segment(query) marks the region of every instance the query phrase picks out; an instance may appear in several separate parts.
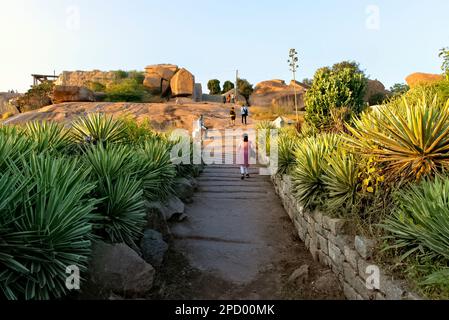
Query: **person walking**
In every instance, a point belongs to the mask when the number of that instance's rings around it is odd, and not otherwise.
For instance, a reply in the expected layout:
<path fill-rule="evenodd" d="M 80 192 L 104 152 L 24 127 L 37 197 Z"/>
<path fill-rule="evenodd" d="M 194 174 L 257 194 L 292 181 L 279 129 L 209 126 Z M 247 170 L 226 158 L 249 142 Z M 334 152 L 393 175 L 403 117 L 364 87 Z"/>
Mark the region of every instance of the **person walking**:
<path fill-rule="evenodd" d="M 237 156 L 237 161 L 240 166 L 241 176 L 241 180 L 244 180 L 245 178 L 249 179 L 250 177 L 249 170 L 250 164 L 250 160 L 251 156 L 255 153 L 255 150 L 251 141 L 249 141 L 249 137 L 248 134 L 244 134 L 243 139 L 243 140 L 239 146 Z"/>
<path fill-rule="evenodd" d="M 235 108 L 233 107 L 231 107 L 230 114 L 231 122 L 231 126 L 235 126 L 236 116 Z"/>
<path fill-rule="evenodd" d="M 247 119 L 249 115 L 249 111 L 248 106 L 247 106 L 244 104 L 242 104 L 241 110 L 242 120 L 242 124 L 247 125 Z"/>

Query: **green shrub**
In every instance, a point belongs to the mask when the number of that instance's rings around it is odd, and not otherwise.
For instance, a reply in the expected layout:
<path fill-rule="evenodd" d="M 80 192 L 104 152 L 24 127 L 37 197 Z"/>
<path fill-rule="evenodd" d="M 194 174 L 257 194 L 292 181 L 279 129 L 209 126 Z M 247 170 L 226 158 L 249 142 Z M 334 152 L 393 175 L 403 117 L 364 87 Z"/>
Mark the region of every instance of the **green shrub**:
<path fill-rule="evenodd" d="M 145 224 L 145 210 L 141 177 L 144 173 L 144 169 L 136 159 L 133 151 L 130 147 L 122 146 L 109 146 L 105 148 L 101 145 L 91 147 L 87 150 L 84 157 L 86 167 L 92 170 L 92 180 L 96 186 L 93 192 L 93 197 L 99 199 L 98 214 L 101 218 L 97 222 L 95 226 L 96 232 L 105 240 L 112 243 L 119 243 L 124 242 L 130 245 L 134 245 L 134 241 L 140 236 Z"/>
<path fill-rule="evenodd" d="M 323 178 L 323 174 L 327 164 L 326 158 L 330 154 L 340 145 L 341 139 L 338 135 L 332 134 L 323 134 L 316 137 L 312 137 L 306 138 L 300 143 L 296 149 L 295 155 L 297 164 L 292 173 L 293 190 L 297 200 L 303 204 L 307 208 L 312 208 L 318 205 L 322 205 L 325 192 Z"/>
<path fill-rule="evenodd" d="M 245 97 L 248 102 L 249 100 L 249 98 L 253 92 L 254 91 L 253 86 L 250 82 L 245 79 L 238 79 L 237 84 L 238 92 Z"/>
<path fill-rule="evenodd" d="M 114 143 L 120 143 L 126 140 L 125 126 L 122 121 L 113 119 L 113 117 L 101 114 L 90 114 L 86 117 L 80 118 L 73 123 L 71 131 L 72 138 L 76 143 L 85 144 L 83 143 L 94 144 L 100 144 L 104 145 Z"/>
<path fill-rule="evenodd" d="M 307 92 L 305 97 L 306 111 L 306 122 L 319 129 L 325 130 L 329 127 L 332 127 L 332 123 L 331 110 L 345 107 L 349 109 L 352 114 L 358 114 L 364 109 L 364 97 L 367 85 L 367 79 L 356 63 L 343 62 L 335 65 L 331 68 L 326 67 L 318 70 L 314 77 L 312 86 Z"/>
<path fill-rule="evenodd" d="M 280 131 L 278 139 L 278 174 L 290 174 L 296 164 L 295 152 L 298 147 L 299 142 L 299 135 L 295 128 L 285 128 Z"/>
<path fill-rule="evenodd" d="M 55 122 L 30 122 L 26 124 L 25 133 L 31 140 L 35 142 L 35 149 L 38 153 L 47 152 L 52 152 L 61 153 L 69 150 L 72 145 L 70 140 L 69 133 L 63 126 L 58 124 Z"/>
<path fill-rule="evenodd" d="M 115 76 L 116 80 L 122 80 L 128 78 L 128 72 L 121 70 L 116 70 L 118 71 L 114 71 Z"/>
<path fill-rule="evenodd" d="M 223 86 L 223 90 L 222 92 L 223 94 L 227 93 L 235 88 L 235 84 L 232 82 L 228 80 L 227 82 L 226 80 Z"/>
<path fill-rule="evenodd" d="M 359 187 L 359 175 L 360 171 L 359 164 L 359 159 L 351 153 L 341 147 L 326 156 L 327 163 L 323 173 L 322 180 L 327 197 L 326 202 L 326 207 L 328 211 L 335 213 L 349 212 L 356 202 L 357 194 Z"/>
<path fill-rule="evenodd" d="M 389 104 L 373 112 L 367 112 L 358 119 L 354 120 L 354 127 L 348 126 L 348 130 L 352 133 L 352 137 L 348 139 L 350 145 L 361 155 L 366 154 L 376 156 L 379 162 L 384 163 L 386 176 L 392 181 L 405 180 L 418 180 L 425 176 L 429 176 L 448 168 L 449 162 L 449 101 L 442 105 L 436 97 L 431 101 L 427 100 L 425 96 L 418 101 L 409 101 L 404 98 L 400 104 L 393 107 Z"/>
<path fill-rule="evenodd" d="M 78 267 L 81 272 L 85 272 L 91 251 L 91 222 L 96 201 L 92 199 L 87 200 L 87 195 L 95 186 L 87 181 L 89 171 L 82 167 L 78 161 L 69 159 L 57 159 L 46 156 L 31 156 L 28 161 L 23 161 L 21 170 L 15 166 L 9 171 L 0 173 L 0 290 L 7 299 L 45 300 L 53 298 L 58 299 L 69 293 L 66 287 L 66 268 L 73 265 Z"/>
<path fill-rule="evenodd" d="M 116 83 L 111 84 L 105 89 L 106 96 L 105 100 L 111 102 L 145 102 L 150 98 L 149 94 L 146 90 L 142 83 L 137 82 L 136 79 L 124 79 Z"/>
<path fill-rule="evenodd" d="M 128 73 L 128 78 L 131 79 L 135 80 L 138 84 L 143 84 L 145 78 L 145 74 L 144 72 L 136 71 L 131 71 L 129 72 Z"/>
<path fill-rule="evenodd" d="M 86 85 L 87 88 L 94 92 L 105 92 L 106 88 L 107 87 L 103 84 L 99 82 L 88 82 Z"/>

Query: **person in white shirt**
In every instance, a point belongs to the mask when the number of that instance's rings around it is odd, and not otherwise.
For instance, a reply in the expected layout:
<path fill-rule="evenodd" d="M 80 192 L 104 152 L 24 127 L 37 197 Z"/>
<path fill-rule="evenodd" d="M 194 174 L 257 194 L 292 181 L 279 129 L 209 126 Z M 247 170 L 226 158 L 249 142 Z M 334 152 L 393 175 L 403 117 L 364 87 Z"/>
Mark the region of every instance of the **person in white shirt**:
<path fill-rule="evenodd" d="M 244 103 L 241 108 L 242 122 L 242 124 L 247 125 L 247 119 L 249 115 L 249 111 L 248 106 L 247 107 Z"/>

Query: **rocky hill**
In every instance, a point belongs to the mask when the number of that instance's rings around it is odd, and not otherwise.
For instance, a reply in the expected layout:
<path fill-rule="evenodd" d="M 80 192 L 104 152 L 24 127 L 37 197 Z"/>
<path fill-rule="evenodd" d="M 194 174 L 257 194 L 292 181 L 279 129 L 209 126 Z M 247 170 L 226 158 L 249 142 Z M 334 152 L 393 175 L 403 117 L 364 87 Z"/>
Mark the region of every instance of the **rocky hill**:
<path fill-rule="evenodd" d="M 298 105 L 300 110 L 304 110 L 304 94 L 309 87 L 301 83 L 292 81 L 288 86 L 284 80 L 275 80 L 270 80 L 261 82 L 257 84 L 253 93 L 250 97 L 250 104 L 253 106 L 270 107 L 274 105 L 279 105 L 294 108 L 294 100 L 295 86 L 298 99 Z"/>
<path fill-rule="evenodd" d="M 407 84 L 412 88 L 421 85 L 429 84 L 443 80 L 444 80 L 444 76 L 437 74 L 421 73 L 417 72 L 419 73 L 414 73 L 408 76 L 406 79 Z"/>
<path fill-rule="evenodd" d="M 6 124 L 22 124 L 31 121 L 36 121 L 51 120 L 66 124 L 81 116 L 91 113 L 101 113 L 113 115 L 115 117 L 129 117 L 138 121 L 149 120 L 155 129 L 163 131 L 175 128 L 183 128 L 188 130 L 192 130 L 193 122 L 203 115 L 207 126 L 211 128 L 222 128 L 227 126 L 229 121 L 228 116 L 229 110 L 219 103 L 192 103 L 187 100 L 183 104 L 182 99 L 178 99 L 178 105 L 176 102 L 162 103 L 114 103 L 78 102 L 57 104 L 49 106 L 33 111 L 17 115 L 3 122 Z"/>

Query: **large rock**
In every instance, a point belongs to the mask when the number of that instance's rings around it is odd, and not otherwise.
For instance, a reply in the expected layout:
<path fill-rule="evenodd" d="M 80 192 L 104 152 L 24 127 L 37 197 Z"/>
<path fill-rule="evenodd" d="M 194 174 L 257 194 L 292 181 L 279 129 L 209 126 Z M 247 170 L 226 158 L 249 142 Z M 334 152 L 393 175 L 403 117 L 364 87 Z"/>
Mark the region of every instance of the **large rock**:
<path fill-rule="evenodd" d="M 71 86 L 55 86 L 53 92 L 52 100 L 55 104 L 67 102 L 95 102 L 95 97 L 93 92 L 85 87 Z"/>
<path fill-rule="evenodd" d="M 175 181 L 174 185 L 174 189 L 176 194 L 182 201 L 186 203 L 190 203 L 192 202 L 192 198 L 194 194 L 195 190 L 195 186 L 193 185 L 192 185 L 191 181 L 185 178 L 179 178 Z"/>
<path fill-rule="evenodd" d="M 55 82 L 55 85 L 60 86 L 76 86 L 80 87 L 87 86 L 92 83 L 99 83 L 106 86 L 115 82 L 117 78 L 117 73 L 113 71 L 106 72 L 98 70 L 94 70 L 92 71 L 64 71 Z"/>
<path fill-rule="evenodd" d="M 373 80 L 369 79 L 367 83 L 367 89 L 365 94 L 364 99 L 365 102 L 369 102 L 371 104 L 376 104 L 381 98 L 382 97 L 386 98 L 387 97 L 392 93 L 388 91 L 387 91 L 383 83 L 378 80 Z"/>
<path fill-rule="evenodd" d="M 150 229 L 145 229 L 143 237 L 141 241 L 141 249 L 144 260 L 149 263 L 153 266 L 157 268 L 162 266 L 165 255 L 169 248 L 168 244 L 164 240 L 162 234 L 154 230 Z"/>
<path fill-rule="evenodd" d="M 195 89 L 195 79 L 193 75 L 186 69 L 182 68 L 175 74 L 171 80 L 170 84 L 173 97 L 193 97 Z"/>
<path fill-rule="evenodd" d="M 153 227 L 150 222 L 160 226 L 164 224 L 164 222 L 171 220 L 184 214 L 185 210 L 185 205 L 179 197 L 175 196 L 171 196 L 168 200 L 163 203 L 159 202 L 146 202 L 146 207 L 149 212 L 149 222 L 148 227 L 156 230 L 163 233 L 159 227 Z M 166 227 L 162 226 L 162 230 Z"/>
<path fill-rule="evenodd" d="M 0 120 L 2 117 L 2 115 L 14 115 L 19 113 L 19 112 L 16 106 L 12 103 L 11 104 L 11 100 L 18 98 L 22 97 L 21 96 L 20 94 L 10 93 L 0 93 Z"/>
<path fill-rule="evenodd" d="M 289 108 L 292 112 L 295 107 L 295 89 L 296 91 L 297 101 L 299 110 L 305 110 L 304 100 L 304 96 L 308 86 L 296 81 L 291 81 L 289 85 L 288 85 L 282 80 L 275 79 L 261 82 L 257 84 L 254 91 L 250 97 L 250 105 L 255 106 L 268 107 L 277 106 Z"/>
<path fill-rule="evenodd" d="M 419 85 L 423 85 L 430 84 L 444 80 L 443 76 L 438 74 L 418 73 L 414 73 L 410 75 L 406 78 L 406 80 L 407 84 L 412 88 L 413 88 Z"/>
<path fill-rule="evenodd" d="M 166 94 L 170 88 L 170 82 L 173 77 L 178 70 L 178 66 L 170 64 L 159 64 L 155 65 L 150 65 L 145 68 L 145 76 L 144 85 L 148 90 L 154 94 L 162 94 L 162 95 Z"/>
<path fill-rule="evenodd" d="M 89 281 L 88 286 L 96 288 L 100 292 L 112 292 L 118 294 L 124 294 L 127 296 L 143 295 L 152 289 L 155 273 L 155 269 L 138 256 L 136 252 L 124 244 L 109 245 L 103 242 L 96 242 L 93 246 L 92 258 L 89 268 Z"/>

